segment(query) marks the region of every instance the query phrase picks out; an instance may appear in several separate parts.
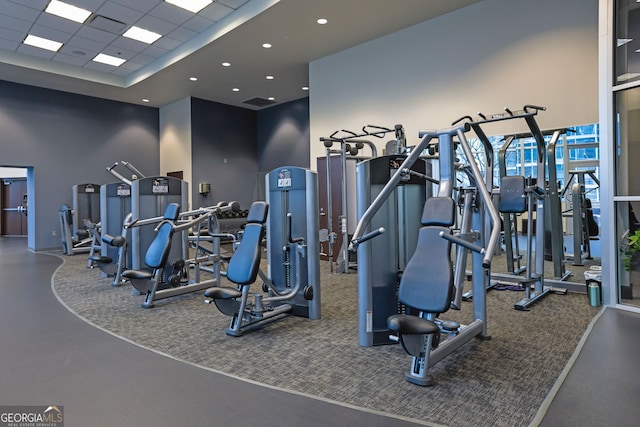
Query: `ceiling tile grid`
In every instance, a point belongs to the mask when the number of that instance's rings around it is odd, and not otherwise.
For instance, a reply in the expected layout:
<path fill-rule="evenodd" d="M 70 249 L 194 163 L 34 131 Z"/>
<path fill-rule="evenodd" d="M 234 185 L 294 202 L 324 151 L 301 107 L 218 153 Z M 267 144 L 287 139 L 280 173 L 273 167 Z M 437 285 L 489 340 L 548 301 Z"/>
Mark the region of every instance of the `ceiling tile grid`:
<path fill-rule="evenodd" d="M 0 49 L 99 71 L 125 76 L 179 47 L 233 12 L 250 0 L 223 0 L 215 1 L 196 14 L 177 7 L 162 0 L 66 0 L 65 2 L 92 12 L 91 16 L 82 24 L 44 12 L 51 0 L 0 0 Z M 64 43 L 57 53 L 21 44 L 28 34 Z M 134 26 L 163 35 L 155 43 L 148 44 L 124 37 L 122 33 Z M 101 53 L 125 59 L 125 63 L 119 67 L 94 62 L 92 58 Z"/>

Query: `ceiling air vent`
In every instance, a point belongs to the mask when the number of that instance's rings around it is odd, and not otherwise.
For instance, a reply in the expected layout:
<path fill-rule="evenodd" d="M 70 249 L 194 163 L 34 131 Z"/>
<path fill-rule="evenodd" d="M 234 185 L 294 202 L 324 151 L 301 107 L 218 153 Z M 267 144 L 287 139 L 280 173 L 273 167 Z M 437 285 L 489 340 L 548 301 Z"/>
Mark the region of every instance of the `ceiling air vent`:
<path fill-rule="evenodd" d="M 275 101 L 257 97 L 244 101 L 243 102 L 243 103 L 259 107 L 263 107 L 269 105 L 275 104 L 277 102 Z"/>
<path fill-rule="evenodd" d="M 127 24 L 117 20 L 100 15 L 93 15 L 87 24 L 92 27 L 111 33 L 116 34 L 122 34 Z"/>

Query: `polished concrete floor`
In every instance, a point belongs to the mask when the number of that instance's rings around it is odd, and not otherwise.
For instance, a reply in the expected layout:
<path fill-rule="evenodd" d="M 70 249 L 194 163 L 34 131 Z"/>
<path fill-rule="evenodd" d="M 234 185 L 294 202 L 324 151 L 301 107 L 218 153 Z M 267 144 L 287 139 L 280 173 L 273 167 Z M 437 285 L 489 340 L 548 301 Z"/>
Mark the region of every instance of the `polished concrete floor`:
<path fill-rule="evenodd" d="M 55 256 L 28 252 L 24 238 L 0 238 L 0 364 L 1 379 L 0 405 L 63 405 L 65 426 L 137 426 L 253 426 L 410 426 L 414 423 L 254 384 L 187 364 L 147 350 L 102 331 L 82 321 L 59 303 L 51 289 L 51 276 L 63 260 Z"/>
<path fill-rule="evenodd" d="M 0 405 L 63 405 L 66 426 L 187 426 L 191 425 L 206 426 L 409 426 L 415 423 L 255 384 L 190 365 L 144 349 L 85 323 L 62 306 L 51 291 L 51 276 L 62 261 L 59 257 L 29 252 L 23 238 L 0 238 L 0 371 L 2 375 Z M 594 324 L 573 364 L 570 364 L 534 423 L 546 426 L 637 426 L 640 419 L 640 383 L 637 368 L 640 357 L 640 314 L 606 308 Z"/>

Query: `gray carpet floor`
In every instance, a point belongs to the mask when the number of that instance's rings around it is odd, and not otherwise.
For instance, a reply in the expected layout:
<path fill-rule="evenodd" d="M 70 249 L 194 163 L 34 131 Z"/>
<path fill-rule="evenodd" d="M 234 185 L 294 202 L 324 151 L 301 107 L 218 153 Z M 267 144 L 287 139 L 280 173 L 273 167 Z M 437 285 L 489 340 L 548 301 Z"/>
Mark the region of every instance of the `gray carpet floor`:
<path fill-rule="evenodd" d="M 589 306 L 586 296 L 581 294 L 550 295 L 526 312 L 512 310 L 513 304 L 521 299 L 522 292 L 492 291 L 488 294 L 488 331 L 493 339 L 486 341 L 472 340 L 431 369 L 436 386 L 424 388 L 406 382 L 403 376 L 409 365 L 409 358 L 399 346 L 359 347 L 357 333 L 357 278 L 355 274 L 329 274 L 327 264 L 323 263 L 321 276 L 322 318 L 318 320 L 288 317 L 269 324 L 240 338 L 231 338 L 224 333 L 229 320 L 213 306 L 205 304 L 201 293 L 159 301 L 154 309 L 146 310 L 140 307 L 143 297 L 132 296 L 130 286 L 110 287 L 111 279 L 100 277 L 100 271 L 86 269 L 86 256 L 65 257 L 65 262 L 54 275 L 53 284 L 56 295 L 72 311 L 92 324 L 140 345 L 199 366 L 264 384 L 422 422 L 453 426 L 526 426 L 530 423 L 570 357 L 588 325 L 600 309 Z M 460 312 L 449 311 L 444 317 L 465 323 L 470 320 L 471 303 L 467 303 Z"/>

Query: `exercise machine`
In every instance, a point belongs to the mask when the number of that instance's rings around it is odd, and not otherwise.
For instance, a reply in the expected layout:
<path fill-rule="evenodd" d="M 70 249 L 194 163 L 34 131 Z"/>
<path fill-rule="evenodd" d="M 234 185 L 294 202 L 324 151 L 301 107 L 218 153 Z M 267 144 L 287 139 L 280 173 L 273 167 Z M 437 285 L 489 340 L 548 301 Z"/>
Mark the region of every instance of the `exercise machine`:
<path fill-rule="evenodd" d="M 357 167 L 357 208 L 360 219 L 380 195 L 394 173 L 401 173 L 402 177 L 368 221 L 369 226 L 375 230 L 382 228 L 388 231 L 379 237 L 368 242 L 358 251 L 358 284 L 359 340 L 361 346 L 381 345 L 390 343 L 386 319 L 398 310 L 397 293 L 398 274 L 402 271 L 415 249 L 420 222 L 420 210 L 415 206 L 422 206 L 431 192 L 431 186 L 425 178 L 431 174 L 431 166 L 425 158 L 418 158 L 409 166 L 402 166 L 407 159 L 407 155 L 392 155 L 377 157 L 360 162 Z"/>
<path fill-rule="evenodd" d="M 490 277 L 491 260 L 500 237 L 500 219 L 465 135 L 471 128 L 470 123 L 465 122 L 447 129 L 420 132 L 421 140 L 393 174 L 361 217 L 351 242 L 351 249 L 358 251 L 359 265 L 371 257 L 371 243 L 388 232 L 382 227 L 371 231 L 371 220 L 393 193 L 410 168 L 433 140 L 437 139 L 439 179 L 436 196 L 426 200 L 420 220 L 422 227 L 418 233 L 415 252 L 400 275 L 399 286 L 399 303 L 379 300 L 375 304 L 395 305 L 396 312 L 386 319 L 391 341 L 400 341 L 412 357 L 411 369 L 404 377 L 411 382 L 420 385 L 432 384 L 427 371 L 430 367 L 477 335 L 488 340 L 486 313 L 486 290 Z M 436 320 L 437 315 L 448 310 L 455 292 L 449 240 L 472 251 L 473 321 L 467 325 L 460 325 L 455 322 Z M 455 147 L 458 143 L 462 147 L 477 186 L 477 195 L 470 222 L 473 232 L 463 236 L 453 236 L 449 229 L 453 223 L 454 202 L 452 197 L 455 184 Z M 359 319 L 366 322 L 368 318 L 359 304 Z M 440 342 L 440 331 L 449 337 Z M 365 286 L 359 282 L 359 291 Z"/>
<path fill-rule="evenodd" d="M 100 186 L 100 224 L 93 224 L 86 220 L 84 220 L 94 240 L 92 248 L 89 254 L 89 260 L 92 267 L 96 267 L 102 271 L 103 277 L 112 276 L 114 279 L 111 286 L 119 286 L 123 280 L 121 274 L 131 263 L 131 258 L 127 248 L 127 229 L 124 225 L 131 222 L 131 185 L 121 182 L 116 182 Z"/>
<path fill-rule="evenodd" d="M 118 262 L 113 262 L 119 260 L 124 257 L 124 253 L 126 253 L 126 238 L 124 234 L 113 236 L 103 233 L 101 224 L 96 224 L 85 218 L 85 225 L 93 240 L 88 258 L 90 268 L 97 267 L 102 273 L 104 277 L 111 276 L 115 277 L 120 275 L 122 263 Z M 105 245 L 118 250 L 118 255 L 115 259 L 106 255 L 101 255 L 101 251 Z M 112 287 L 120 283 L 112 283 Z"/>
<path fill-rule="evenodd" d="M 575 169 L 569 171 L 569 177 L 562 191 L 561 195 L 567 199 L 570 193 L 570 207 L 568 216 L 571 218 L 573 235 L 573 253 L 566 255 L 568 259 L 572 261 L 572 265 L 579 266 L 584 265 L 585 260 L 592 260 L 591 251 L 591 238 L 599 235 L 599 228 L 593 217 L 593 213 L 590 199 L 586 198 L 586 176 L 590 177 L 598 187 L 601 184 L 595 174 L 595 170 L 590 169 L 582 170 Z"/>
<path fill-rule="evenodd" d="M 378 151 L 376 145 L 367 138 L 382 138 L 389 133 L 395 133 L 395 139 L 387 142 L 387 151 L 393 151 L 388 154 L 402 154 L 406 147 L 406 142 L 402 125 L 396 125 L 393 129 L 374 125 L 365 125 L 359 133 L 346 130 L 335 131 L 328 137 L 321 137 L 320 141 L 324 144 L 326 156 L 318 158 L 319 185 L 321 218 L 320 222 L 321 230 L 326 230 L 321 241 L 321 246 L 323 253 L 330 261 L 330 271 L 333 272 L 333 262 L 337 263 L 337 272 L 346 273 L 356 268 L 356 263 L 348 250 L 348 243 L 357 222 L 356 205 L 352 202 L 357 194 L 356 183 L 356 165 L 363 160 L 378 157 Z M 359 153 L 367 145 L 371 152 L 370 156 L 364 156 Z M 334 252 L 334 246 L 340 249 Z"/>
<path fill-rule="evenodd" d="M 87 219 L 93 223 L 98 223 L 100 220 L 100 208 L 99 185 L 87 183 L 72 186 L 72 206 L 64 204 L 59 211 L 59 218 L 61 233 L 61 239 L 63 254 L 68 255 L 83 253 L 89 253 L 93 240 L 89 232 L 85 227 L 84 220 Z"/>
<path fill-rule="evenodd" d="M 319 319 L 321 315 L 321 304 L 318 241 L 318 205 L 317 176 L 315 172 L 298 167 L 282 167 L 271 171 L 266 177 L 267 202 L 254 202 L 249 211 L 246 225 L 237 249 L 232 256 L 227 269 L 227 277 L 236 287 L 214 287 L 206 291 L 207 302 L 213 302 L 220 311 L 231 318 L 226 334 L 230 336 L 239 337 L 259 324 L 290 314 L 311 319 Z M 260 269 L 261 243 L 265 234 L 266 225 L 267 274 Z M 249 301 L 251 285 L 259 278 L 262 282 L 261 292 L 253 293 L 253 301 Z"/>
<path fill-rule="evenodd" d="M 216 213 L 230 210 L 239 211 L 239 204 L 235 201 L 222 206 L 217 206 L 180 213 L 180 206 L 176 203 L 169 203 L 162 218 L 151 218 L 130 224 L 128 228 L 134 228 L 138 225 L 143 226 L 157 224 L 154 229 L 156 233 L 145 254 L 144 260 L 147 270 L 126 270 L 122 272 L 122 276 L 130 281 L 133 287 L 140 293 L 145 295 L 145 301 L 140 305 L 144 308 L 153 308 L 156 301 L 203 290 L 213 286 L 218 286 L 220 282 L 220 269 L 216 266 L 210 279 L 202 280 L 199 269 L 203 261 L 212 261 L 217 265 L 220 261 L 219 257 L 214 259 L 209 254 L 203 258 L 197 257 L 189 259 L 185 256 L 172 258 L 171 249 L 174 240 L 179 241 L 183 239 L 174 239 L 175 234 L 186 234 L 192 229 L 197 227 L 196 236 L 200 236 L 202 225 L 206 222 L 206 232 L 213 242 L 214 248 L 219 248 L 219 242 L 220 236 Z M 193 269 L 193 281 L 189 276 Z"/>

